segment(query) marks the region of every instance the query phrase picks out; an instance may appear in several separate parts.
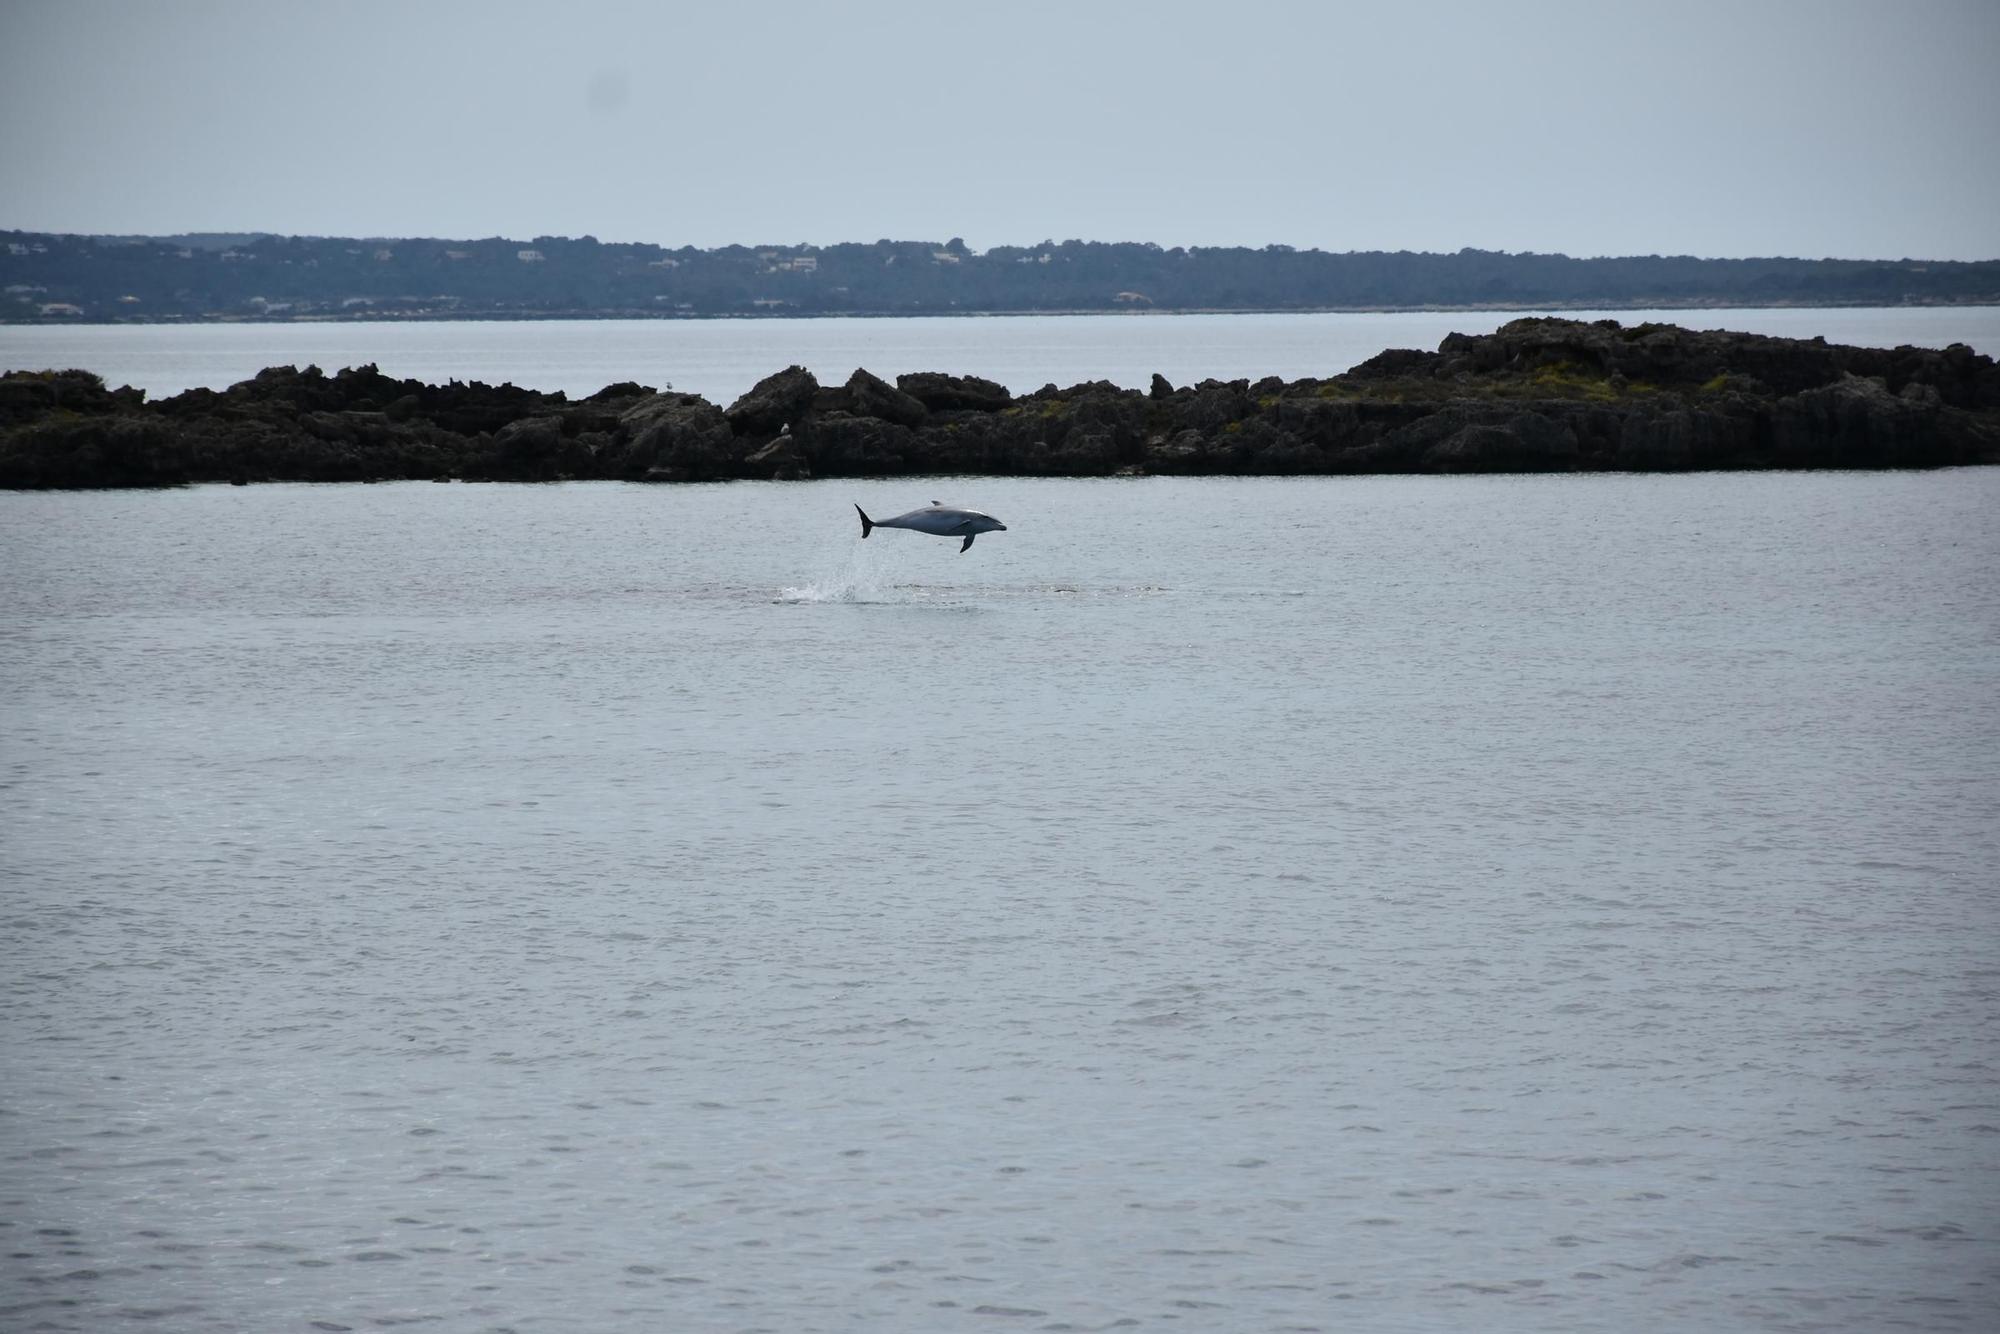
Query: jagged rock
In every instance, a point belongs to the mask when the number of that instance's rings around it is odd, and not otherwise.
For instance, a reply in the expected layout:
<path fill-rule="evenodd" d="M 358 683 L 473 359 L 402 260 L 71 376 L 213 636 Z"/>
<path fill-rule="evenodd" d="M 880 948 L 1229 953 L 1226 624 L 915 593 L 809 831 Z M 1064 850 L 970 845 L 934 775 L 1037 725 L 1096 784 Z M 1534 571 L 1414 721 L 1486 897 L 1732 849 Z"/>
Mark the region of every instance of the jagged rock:
<path fill-rule="evenodd" d="M 796 364 L 760 381 L 731 405 L 724 414 L 730 427 L 739 435 L 753 435 L 767 438 L 804 416 L 813 403 L 820 386 L 810 371 Z"/>
<path fill-rule="evenodd" d="M 1361 427 L 1361 410 L 1354 402 L 1324 399 L 1316 396 L 1296 397 L 1288 396 L 1280 399 L 1271 412 L 1275 423 L 1286 432 L 1321 449 L 1338 448 L 1352 442 Z"/>
<path fill-rule="evenodd" d="M 1146 463 L 1151 471 L 1166 473 L 1205 471 L 1197 465 L 1206 453 L 1206 440 L 1199 431 L 1184 429 L 1170 437 L 1156 436 L 1147 442 Z"/>
<path fill-rule="evenodd" d="M 744 465 L 751 476 L 773 480 L 798 480 L 810 477 L 811 473 L 798 448 L 795 438 L 788 433 L 779 436 L 749 455 Z"/>
<path fill-rule="evenodd" d="M 1902 395 L 1891 394 L 1881 379 L 1849 375 L 1832 384 L 1781 399 L 1773 409 L 1773 440 L 1775 459 L 1780 466 L 1860 468 L 1933 466 L 1973 460 L 1959 457 L 1938 429 L 1941 399 L 1923 385 L 1908 386 Z"/>
<path fill-rule="evenodd" d="M 176 485 L 194 478 L 171 425 L 157 420 L 120 415 L 87 417 L 59 416 L 33 423 L 8 435 L 0 452 L 0 486 L 11 488 L 80 488 Z"/>
<path fill-rule="evenodd" d="M 590 404 L 606 404 L 648 398 L 658 392 L 652 387 L 635 382 L 627 381 L 609 385 L 581 401 Z"/>
<path fill-rule="evenodd" d="M 855 415 L 874 417 L 906 427 L 917 427 L 927 415 L 928 411 L 923 401 L 863 369 L 856 369 L 845 385 Z"/>
<path fill-rule="evenodd" d="M 546 415 L 512 422 L 495 435 L 484 473 L 498 480 L 550 480 L 591 474 L 595 457 L 589 447 L 567 431 L 564 416 Z"/>
<path fill-rule="evenodd" d="M 1521 413 L 1503 422 L 1476 422 L 1465 425 L 1425 451 L 1422 461 L 1430 467 L 1444 472 L 1567 471 L 1575 466 L 1578 450 L 1574 434 L 1565 424 L 1534 413 Z"/>
<path fill-rule="evenodd" d="M 623 415 L 605 469 L 612 476 L 666 480 L 712 480 L 736 476 L 741 455 L 736 435 L 723 413 L 705 400 L 692 395 L 660 394 L 639 403 Z"/>
<path fill-rule="evenodd" d="M 1012 400 L 1008 390 L 996 383 L 979 377 L 959 376 L 930 372 L 898 375 L 897 387 L 934 412 L 967 411 L 995 412 L 1006 408 Z"/>
<path fill-rule="evenodd" d="M 815 419 L 801 442 L 805 463 L 817 477 L 884 475 L 896 475 L 906 471 L 906 461 L 912 451 L 915 437 L 908 429 L 879 418 L 840 414 L 829 414 Z"/>
<path fill-rule="evenodd" d="M 1203 381 L 1189 393 L 1176 400 L 1176 420 L 1209 436 L 1213 436 L 1227 429 L 1229 425 L 1253 414 L 1258 408 L 1249 394 L 1248 381 L 1219 382 L 1211 379 Z"/>
<path fill-rule="evenodd" d="M 563 418 L 551 415 L 520 419 L 502 428 L 495 438 L 496 443 L 503 448 L 524 455 L 540 453 L 551 453 L 560 448 L 563 434 Z"/>
<path fill-rule="evenodd" d="M 854 396 L 846 386 L 828 386 L 822 385 L 816 392 L 807 413 L 850 412 L 854 411 Z"/>
<path fill-rule="evenodd" d="M 120 404 L 113 391 L 107 391 L 101 378 L 89 372 L 77 370 L 38 372 L 12 371 L 0 377 L 0 426 L 29 419 L 56 410 L 76 412 L 101 412 L 115 410 Z M 143 399 L 141 391 L 127 390 L 138 397 L 128 405 L 136 408 Z"/>
<path fill-rule="evenodd" d="M 1505 471 L 1514 466 L 1521 453 L 1518 439 L 1504 427 L 1487 424 L 1469 424 L 1425 450 L 1423 461 L 1431 467 L 1445 472 L 1482 471 Z"/>
<path fill-rule="evenodd" d="M 1615 468 L 1638 471 L 1677 471 L 1734 466 L 1768 466 L 1768 451 L 1759 449 L 1755 419 L 1739 418 L 1728 413 L 1682 408 L 1624 417 L 1610 462 Z"/>
<path fill-rule="evenodd" d="M 1387 349 L 1352 368 L 1344 378 L 1355 380 L 1373 380 L 1409 377 L 1430 377 L 1438 371 L 1444 360 L 1440 353 L 1406 349 Z M 1446 341 L 1447 345 L 1464 336 L 1451 334 Z"/>
<path fill-rule="evenodd" d="M 1043 467 L 1048 473 L 1065 476 L 1101 476 L 1117 470 L 1121 462 L 1121 453 L 1115 434 L 1099 431 L 1081 431 L 1068 434 L 1058 446 L 1052 447 L 1044 454 Z"/>

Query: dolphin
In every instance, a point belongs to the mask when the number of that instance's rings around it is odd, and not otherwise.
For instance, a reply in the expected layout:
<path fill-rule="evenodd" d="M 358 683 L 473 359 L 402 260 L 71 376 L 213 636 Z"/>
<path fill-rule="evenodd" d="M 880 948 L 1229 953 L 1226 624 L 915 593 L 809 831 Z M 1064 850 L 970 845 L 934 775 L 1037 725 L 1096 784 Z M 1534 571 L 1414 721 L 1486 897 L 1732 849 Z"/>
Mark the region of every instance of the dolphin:
<path fill-rule="evenodd" d="M 860 516 L 864 540 L 875 527 L 906 529 L 939 536 L 962 537 L 961 554 L 969 548 L 978 534 L 995 531 L 1006 531 L 1008 526 L 992 516 L 979 511 L 945 506 L 942 502 L 934 501 L 931 505 L 888 520 L 874 521 L 856 504 L 857 512 Z"/>

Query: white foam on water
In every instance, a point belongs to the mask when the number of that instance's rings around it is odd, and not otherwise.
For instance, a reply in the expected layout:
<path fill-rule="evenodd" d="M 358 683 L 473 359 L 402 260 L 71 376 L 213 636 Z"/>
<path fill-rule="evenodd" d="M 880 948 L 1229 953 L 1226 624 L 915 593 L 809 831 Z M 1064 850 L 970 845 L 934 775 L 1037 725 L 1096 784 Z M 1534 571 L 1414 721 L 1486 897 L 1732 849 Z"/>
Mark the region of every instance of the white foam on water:
<path fill-rule="evenodd" d="M 881 567 L 883 562 L 880 556 L 856 543 L 846 549 L 837 566 L 804 583 L 779 589 L 773 601 L 780 604 L 807 605 L 831 604 L 846 605 L 910 602 L 910 587 L 885 583 Z"/>
<path fill-rule="evenodd" d="M 803 583 L 779 588 L 771 601 L 780 605 L 912 606 L 969 610 L 975 600 L 1022 591 L 975 581 L 963 584 L 896 579 L 895 575 L 936 571 L 936 565 L 924 563 L 911 550 L 897 551 L 880 542 L 864 543 L 856 541 L 834 560 L 830 568 Z M 901 545 L 911 549 L 922 544 L 905 542 Z"/>

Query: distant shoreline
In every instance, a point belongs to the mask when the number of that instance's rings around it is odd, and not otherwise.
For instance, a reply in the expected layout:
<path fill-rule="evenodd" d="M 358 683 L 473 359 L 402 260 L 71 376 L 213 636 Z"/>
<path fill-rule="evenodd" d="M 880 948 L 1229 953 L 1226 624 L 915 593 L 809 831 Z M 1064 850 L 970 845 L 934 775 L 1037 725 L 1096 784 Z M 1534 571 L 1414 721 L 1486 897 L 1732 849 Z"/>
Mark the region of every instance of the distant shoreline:
<path fill-rule="evenodd" d="M 98 318 L 61 316 L 21 318 L 0 314 L 0 326 L 18 328 L 137 327 L 210 327 L 256 325 L 337 325 L 356 324 L 645 322 L 694 323 L 726 321 L 1069 318 L 1084 317 L 1134 319 L 1216 316 L 1449 314 L 1453 313 L 1559 315 L 1583 312 L 1724 312 L 1734 310 L 1935 310 L 2000 308 L 2000 299 L 1883 303 L 1852 301 L 1774 301 L 1753 303 L 1733 300 L 1669 302 L 1634 301 L 1581 304 L 1497 304 L 1183 308 L 914 311 L 782 311 L 682 313 L 619 310 L 558 312 L 377 312 L 289 316 L 227 315 Z"/>
<path fill-rule="evenodd" d="M 531 319 L 646 319 L 1127 313 L 1242 314 L 1871 307 L 2000 303 L 2000 260 L 1708 258 L 1685 255 L 1573 256 L 1463 249 L 1451 252 L 1301 250 L 1288 245 L 1165 248 L 1153 243 L 1064 240 L 972 250 L 962 240 L 701 247 L 599 242 L 595 237 L 371 238 L 219 233 L 173 237 L 117 237 L 0 231 L 0 319 L 18 323 Z"/>

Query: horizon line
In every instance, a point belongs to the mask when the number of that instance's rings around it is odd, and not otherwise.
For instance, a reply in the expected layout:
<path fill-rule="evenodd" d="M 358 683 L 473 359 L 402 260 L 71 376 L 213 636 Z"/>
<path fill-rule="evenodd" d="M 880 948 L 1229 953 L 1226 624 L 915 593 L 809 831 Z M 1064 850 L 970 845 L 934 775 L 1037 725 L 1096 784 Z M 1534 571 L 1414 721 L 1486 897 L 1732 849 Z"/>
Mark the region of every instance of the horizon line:
<path fill-rule="evenodd" d="M 495 241 L 517 244 L 545 242 L 584 242 L 613 247 L 649 247 L 669 252 L 687 250 L 710 253 L 730 249 L 811 252 L 845 247 L 908 246 L 959 247 L 959 252 L 977 259 L 1001 250 L 1031 251 L 1072 246 L 1136 246 L 1166 253 L 1228 252 L 1289 253 L 1335 257 L 1365 255 L 1409 255 L 1449 259 L 1466 255 L 1555 259 L 1579 263 L 1607 260 L 1689 260 L 1707 263 L 1765 262 L 1981 265 L 2000 262 L 2000 255 L 1978 259 L 1953 259 L 1916 256 L 1701 255 L 1688 252 L 1639 252 L 1572 254 L 1566 251 L 1488 249 L 1468 244 L 1455 250 L 1365 249 L 1330 250 L 1281 242 L 1167 246 L 1151 240 L 1095 240 L 1076 237 L 973 248 L 957 236 L 944 240 L 882 237 L 871 241 L 731 242 L 719 245 L 670 245 L 661 241 L 605 240 L 589 233 L 574 236 L 543 233 L 524 238 L 496 233 L 480 237 L 427 234 L 346 234 L 247 228 L 213 228 L 160 232 L 72 231 L 0 227 L 0 236 L 38 236 L 64 239 L 129 243 L 166 242 L 216 236 L 317 241 L 473 243 Z"/>

